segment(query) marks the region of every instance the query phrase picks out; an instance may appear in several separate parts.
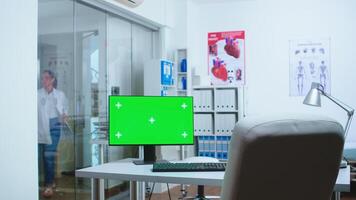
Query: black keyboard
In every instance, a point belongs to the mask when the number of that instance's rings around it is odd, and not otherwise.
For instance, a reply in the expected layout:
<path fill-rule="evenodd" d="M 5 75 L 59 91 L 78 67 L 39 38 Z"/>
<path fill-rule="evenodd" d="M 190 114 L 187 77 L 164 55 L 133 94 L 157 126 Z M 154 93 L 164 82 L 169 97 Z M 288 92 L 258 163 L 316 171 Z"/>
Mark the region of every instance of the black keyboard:
<path fill-rule="evenodd" d="M 198 172 L 211 171 L 225 171 L 226 165 L 227 163 L 222 162 L 218 163 L 172 163 L 166 162 L 168 163 L 154 163 L 153 166 L 153 172 L 190 172 L 194 171 Z"/>

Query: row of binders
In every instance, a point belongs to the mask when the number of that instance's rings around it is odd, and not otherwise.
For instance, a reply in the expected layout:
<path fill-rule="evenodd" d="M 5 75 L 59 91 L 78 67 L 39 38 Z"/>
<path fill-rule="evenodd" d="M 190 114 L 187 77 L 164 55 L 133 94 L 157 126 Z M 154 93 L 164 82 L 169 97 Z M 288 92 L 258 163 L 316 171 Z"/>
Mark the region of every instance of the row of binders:
<path fill-rule="evenodd" d="M 198 136 L 198 155 L 201 156 L 213 157 L 218 159 L 221 160 L 227 160 L 228 158 L 228 153 L 229 145 L 231 138 L 231 136 Z"/>
<path fill-rule="evenodd" d="M 200 135 L 213 134 L 214 130 L 213 129 L 213 123 L 212 114 L 194 114 L 194 134 L 196 135 Z"/>
<path fill-rule="evenodd" d="M 237 94 L 235 89 L 217 89 L 215 92 L 215 98 L 214 100 L 213 94 L 213 90 L 209 89 L 201 89 L 197 90 L 193 90 L 194 104 L 194 111 L 197 112 L 209 112 L 214 110 L 223 112 L 226 111 L 236 111 L 237 109 L 236 101 L 237 97 Z"/>
<path fill-rule="evenodd" d="M 231 140 L 231 136 L 216 136 L 216 148 L 217 152 L 228 152 L 229 148 L 230 140 Z"/>
<path fill-rule="evenodd" d="M 215 117 L 215 126 L 213 126 L 213 115 L 211 114 L 195 114 L 194 117 L 194 134 L 197 135 L 221 134 L 232 134 L 233 132 L 234 127 L 237 120 L 237 116 L 235 113 L 231 114 L 216 114 Z"/>
<path fill-rule="evenodd" d="M 208 89 L 206 90 L 193 90 L 194 105 L 193 106 L 195 112 L 213 111 L 213 90 Z"/>
<path fill-rule="evenodd" d="M 236 114 L 216 114 L 215 117 L 215 133 L 218 134 L 232 134 L 237 120 L 236 118 Z"/>
<path fill-rule="evenodd" d="M 199 156 L 210 157 L 216 158 L 216 143 L 215 136 L 198 136 L 198 154 Z"/>
<path fill-rule="evenodd" d="M 199 156 L 204 157 L 209 157 L 216 158 L 222 161 L 226 161 L 228 158 L 228 152 L 208 152 L 200 151 L 198 154 Z"/>
<path fill-rule="evenodd" d="M 215 111 L 233 111 L 237 110 L 236 100 L 237 98 L 236 90 L 234 89 L 217 89 L 215 95 Z"/>

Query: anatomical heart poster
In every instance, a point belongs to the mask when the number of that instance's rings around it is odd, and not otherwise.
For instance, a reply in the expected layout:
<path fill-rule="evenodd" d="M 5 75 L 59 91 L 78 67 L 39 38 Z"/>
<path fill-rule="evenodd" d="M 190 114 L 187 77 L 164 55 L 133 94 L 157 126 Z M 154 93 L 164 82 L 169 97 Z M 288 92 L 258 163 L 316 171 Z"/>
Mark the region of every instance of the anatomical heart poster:
<path fill-rule="evenodd" d="M 290 83 L 290 96 L 305 96 L 310 89 L 312 82 L 316 82 L 321 84 L 324 89 L 324 91 L 330 94 L 331 89 L 331 85 L 330 56 L 330 39 L 315 39 L 311 40 L 290 40 L 290 73 L 289 77 Z"/>
<path fill-rule="evenodd" d="M 211 82 L 211 85 L 222 85 L 241 86 L 245 84 L 245 31 L 231 31 L 229 32 L 216 32 L 208 33 L 208 60 L 209 74 Z"/>

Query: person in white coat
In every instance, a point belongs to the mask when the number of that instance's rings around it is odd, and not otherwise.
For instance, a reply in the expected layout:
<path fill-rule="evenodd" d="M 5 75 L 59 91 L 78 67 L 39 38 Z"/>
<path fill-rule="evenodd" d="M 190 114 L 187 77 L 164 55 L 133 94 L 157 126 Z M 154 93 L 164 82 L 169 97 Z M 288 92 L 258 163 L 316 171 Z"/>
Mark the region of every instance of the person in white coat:
<path fill-rule="evenodd" d="M 56 89 L 57 84 L 57 80 L 55 75 L 52 71 L 48 70 L 44 70 L 41 75 L 41 82 L 42 88 L 38 90 L 38 132 L 39 154 L 43 159 L 45 180 L 45 188 L 42 195 L 48 198 L 53 196 L 55 184 L 54 180 L 55 176 L 55 164 L 57 153 L 57 148 L 59 141 L 61 133 L 61 125 L 66 119 L 68 113 L 67 110 L 67 104 L 65 94 L 61 91 Z"/>

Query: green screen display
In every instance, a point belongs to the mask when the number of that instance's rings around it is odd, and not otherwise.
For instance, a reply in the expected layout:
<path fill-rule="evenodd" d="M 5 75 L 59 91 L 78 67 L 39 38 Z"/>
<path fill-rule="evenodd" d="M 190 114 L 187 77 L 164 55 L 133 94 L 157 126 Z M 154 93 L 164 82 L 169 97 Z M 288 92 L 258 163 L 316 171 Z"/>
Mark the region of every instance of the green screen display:
<path fill-rule="evenodd" d="M 176 97 L 132 96 L 109 96 L 109 145 L 168 145 L 193 144 L 193 97 Z"/>

